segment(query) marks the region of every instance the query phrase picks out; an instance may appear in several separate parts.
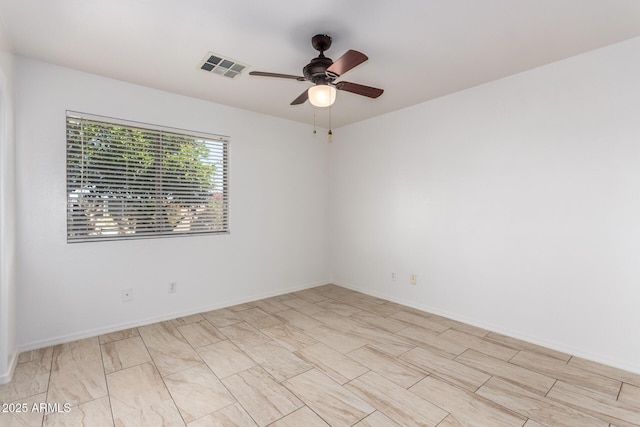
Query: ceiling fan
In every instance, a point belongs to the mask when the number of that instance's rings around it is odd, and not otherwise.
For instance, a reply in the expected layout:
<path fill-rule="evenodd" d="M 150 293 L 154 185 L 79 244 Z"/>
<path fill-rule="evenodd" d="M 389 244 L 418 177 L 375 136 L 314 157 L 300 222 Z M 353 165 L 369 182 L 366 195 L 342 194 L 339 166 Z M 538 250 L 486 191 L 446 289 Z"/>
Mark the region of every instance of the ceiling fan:
<path fill-rule="evenodd" d="M 325 107 L 332 105 L 335 100 L 337 89 L 372 98 L 377 98 L 383 93 L 382 89 L 344 81 L 335 82 L 339 77 L 368 59 L 367 55 L 355 50 L 349 50 L 335 62 L 331 58 L 325 57 L 324 52 L 330 48 L 332 41 L 330 35 L 319 34 L 312 37 L 312 46 L 321 53 L 303 68 L 303 76 L 257 71 L 251 71 L 249 75 L 271 77 L 313 82 L 314 86 L 305 91 L 292 101 L 290 105 L 299 105 L 309 100 L 314 106 Z"/>

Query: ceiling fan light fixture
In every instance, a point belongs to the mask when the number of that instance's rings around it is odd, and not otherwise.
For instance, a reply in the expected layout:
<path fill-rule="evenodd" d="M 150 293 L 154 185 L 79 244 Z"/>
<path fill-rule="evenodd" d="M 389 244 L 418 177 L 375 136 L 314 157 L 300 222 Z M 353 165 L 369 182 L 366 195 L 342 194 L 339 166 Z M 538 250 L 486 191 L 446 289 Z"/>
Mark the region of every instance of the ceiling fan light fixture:
<path fill-rule="evenodd" d="M 308 89 L 308 98 L 311 104 L 317 107 L 326 107 L 331 106 L 335 102 L 337 90 L 333 85 L 319 84 Z"/>

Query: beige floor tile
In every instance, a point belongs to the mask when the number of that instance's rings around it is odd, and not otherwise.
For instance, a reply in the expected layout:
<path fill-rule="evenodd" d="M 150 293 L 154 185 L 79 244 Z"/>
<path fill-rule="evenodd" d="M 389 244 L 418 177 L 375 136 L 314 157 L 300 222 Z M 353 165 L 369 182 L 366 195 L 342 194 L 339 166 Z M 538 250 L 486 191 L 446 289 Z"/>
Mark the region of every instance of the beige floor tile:
<path fill-rule="evenodd" d="M 194 314 L 187 316 L 178 318 L 171 320 L 171 323 L 176 327 L 178 327 L 205 320 L 203 316 L 200 314 Z"/>
<path fill-rule="evenodd" d="M 226 340 L 203 347 L 197 350 L 199 354 L 204 361 L 215 374 L 218 378 L 222 379 L 229 376 L 240 372 L 256 365 L 255 361 L 249 357 L 231 341 Z"/>
<path fill-rule="evenodd" d="M 396 335 L 386 331 L 369 326 L 364 326 L 353 329 L 349 334 L 365 341 L 368 345 L 388 354 L 395 356 L 398 356 L 416 347 L 415 343 L 413 343 L 408 339 Z"/>
<path fill-rule="evenodd" d="M 468 427 L 460 421 L 453 415 L 449 414 L 440 424 L 439 422 L 438 427 Z"/>
<path fill-rule="evenodd" d="M 188 427 L 255 427 L 257 425 L 249 415 L 239 403 L 235 403 L 226 407 L 216 411 L 188 424 Z"/>
<path fill-rule="evenodd" d="M 367 344 L 365 340 L 359 338 L 353 335 L 336 330 L 323 325 L 304 332 L 306 332 L 315 339 L 323 343 L 337 351 L 343 353 L 343 354 L 354 350 Z"/>
<path fill-rule="evenodd" d="M 322 343 L 318 343 L 297 351 L 296 354 L 317 368 L 340 384 L 344 384 L 349 381 L 367 372 L 369 369 L 359 363 Z"/>
<path fill-rule="evenodd" d="M 81 427 L 112 427 L 114 422 L 112 417 L 110 404 L 108 396 L 94 400 L 75 406 L 71 407 L 68 413 L 62 412 L 48 414 L 44 418 L 43 427 L 66 427 L 70 426 Z"/>
<path fill-rule="evenodd" d="M 122 370 L 106 375 L 111 405 L 114 418 L 121 418 L 130 413 L 142 410 L 153 405 L 156 405 L 171 399 L 171 398 L 160 375 L 155 367 L 152 363 L 147 363 Z M 138 419 L 145 414 L 141 413 L 134 418 Z"/>
<path fill-rule="evenodd" d="M 640 410 L 631 407 L 622 402 L 612 400 L 597 393 L 588 390 L 559 380 L 552 388 L 547 395 L 548 398 L 562 403 L 568 406 L 598 418 L 603 419 L 618 426 L 640 426 Z"/>
<path fill-rule="evenodd" d="M 544 355 L 568 362 L 571 357 L 570 355 L 554 350 L 546 348 L 514 338 L 493 332 L 491 332 L 485 336 L 485 338 L 503 345 L 509 347 L 519 350 L 526 350 L 526 351 Z"/>
<path fill-rule="evenodd" d="M 453 329 L 449 329 L 439 335 L 439 337 L 470 348 L 487 355 L 503 360 L 508 361 L 518 353 L 518 350 L 507 347 L 488 340 L 486 340 L 475 335 L 459 331 Z"/>
<path fill-rule="evenodd" d="M 186 342 L 186 341 L 178 331 L 176 327 L 169 321 L 143 326 L 138 328 L 140 335 L 147 346 L 159 344 L 175 342 L 175 341 Z"/>
<path fill-rule="evenodd" d="M 185 425 L 177 409 L 171 400 L 167 400 L 159 403 L 136 410 L 115 418 L 115 426 L 118 427 L 179 427 Z"/>
<path fill-rule="evenodd" d="M 328 298 L 322 294 L 315 289 L 305 289 L 307 290 L 297 291 L 292 293 L 292 294 L 309 302 L 314 303 L 323 301 Z"/>
<path fill-rule="evenodd" d="M 436 332 L 416 326 L 411 326 L 397 332 L 397 335 L 407 338 L 411 342 L 439 355 L 453 359 L 457 356 L 465 352 L 469 347 L 462 345 L 441 338 Z"/>
<path fill-rule="evenodd" d="M 132 328 L 130 329 L 126 329 L 124 330 L 102 335 L 98 337 L 100 344 L 106 344 L 111 342 L 120 340 L 139 336 L 139 332 L 138 332 L 137 328 Z"/>
<path fill-rule="evenodd" d="M 544 425 L 570 427 L 608 427 L 609 423 L 587 415 L 561 404 L 499 379 L 493 377 L 475 393 L 521 415 Z"/>
<path fill-rule="evenodd" d="M 640 374 L 638 374 L 626 371 L 577 357 L 572 357 L 569 361 L 569 365 L 585 370 L 599 374 L 603 376 L 618 380 L 622 382 L 640 387 Z"/>
<path fill-rule="evenodd" d="M 277 382 L 260 367 L 254 367 L 223 379 L 223 383 L 259 426 L 265 426 L 287 415 L 303 406 L 302 402 L 288 390 Z"/>
<path fill-rule="evenodd" d="M 400 427 L 400 425 L 391 420 L 391 419 L 379 411 L 375 411 L 359 422 L 353 425 L 356 427 Z"/>
<path fill-rule="evenodd" d="M 39 349 L 24 352 L 19 354 L 18 360 L 18 364 L 35 361 L 39 361 L 45 359 L 51 359 L 53 355 L 53 347 L 47 347 Z"/>
<path fill-rule="evenodd" d="M 165 384 L 185 422 L 189 423 L 214 411 L 235 403 L 235 400 L 220 381 L 206 365 L 202 365 L 197 367 L 192 368 L 164 377 Z"/>
<path fill-rule="evenodd" d="M 308 315 L 316 312 L 324 310 L 324 308 L 317 305 L 302 298 L 298 297 L 288 300 L 282 301 L 283 304 L 302 313 L 308 314 Z"/>
<path fill-rule="evenodd" d="M 197 348 L 221 341 L 227 338 L 206 320 L 196 322 L 177 327 L 178 330 L 192 347 Z"/>
<path fill-rule="evenodd" d="M 509 362 L 551 377 L 562 380 L 569 383 L 595 391 L 612 399 L 616 399 L 620 391 L 621 385 L 620 381 L 611 379 L 603 376 L 565 363 L 554 358 L 525 351 L 521 351 L 514 357 Z"/>
<path fill-rule="evenodd" d="M 337 314 L 328 310 L 321 310 L 308 315 L 318 321 L 323 325 L 342 332 L 348 332 L 358 327 L 363 326 L 363 323 L 353 318 Z"/>
<path fill-rule="evenodd" d="M 424 378 L 427 374 L 423 371 L 408 363 L 404 362 L 374 348 L 365 346 L 346 354 L 348 357 L 404 388 L 408 388 Z"/>
<path fill-rule="evenodd" d="M 260 329 L 276 325 L 282 323 L 281 320 L 271 315 L 257 307 L 237 312 L 237 315 L 253 327 L 257 329 Z"/>
<path fill-rule="evenodd" d="M 460 424 L 469 427 L 481 426 L 502 427 L 511 427 L 522 426 L 527 419 L 503 408 L 491 401 L 469 392 L 465 391 L 434 377 L 427 377 L 411 388 L 409 390 L 426 400 L 449 412 Z"/>
<path fill-rule="evenodd" d="M 146 345 L 155 365 L 162 376 L 170 375 L 176 372 L 194 367 L 204 363 L 195 350 L 188 343 L 181 341 L 173 341 L 169 342 L 148 344 Z"/>
<path fill-rule="evenodd" d="M 202 313 L 202 316 L 214 326 L 218 328 L 231 325 L 237 323 L 239 323 L 243 321 L 236 313 L 228 309 L 225 308 Z"/>
<path fill-rule="evenodd" d="M 303 407 L 284 417 L 272 424 L 270 424 L 270 427 L 329 427 L 329 424 L 322 420 L 319 416 L 306 406 Z"/>
<path fill-rule="evenodd" d="M 322 325 L 321 322 L 295 310 L 291 309 L 291 310 L 282 311 L 274 314 L 275 317 L 281 320 L 286 324 L 303 330 L 308 330 Z"/>
<path fill-rule="evenodd" d="M 404 322 L 408 325 L 414 325 L 438 333 L 444 332 L 445 330 L 449 329 L 449 327 L 438 322 L 433 320 L 427 316 L 420 315 L 404 311 L 402 311 L 389 316 L 392 318 Z"/>
<path fill-rule="evenodd" d="M 425 371 L 431 373 L 464 389 L 473 392 L 476 390 L 490 378 L 488 374 L 472 367 L 467 366 L 454 360 L 449 359 L 419 347 L 402 355 L 400 358 Z"/>
<path fill-rule="evenodd" d="M 281 324 L 272 326 L 272 327 L 262 329 L 261 332 L 268 336 L 281 345 L 291 351 L 296 351 L 317 343 L 317 341 L 302 331 L 304 330 L 282 323 Z"/>
<path fill-rule="evenodd" d="M 350 317 L 366 325 L 385 331 L 393 333 L 398 332 L 398 331 L 407 327 L 406 323 L 400 321 L 392 318 L 383 317 L 372 313 L 367 311 L 360 311 L 350 316 Z"/>
<path fill-rule="evenodd" d="M 101 352 L 98 338 L 94 337 L 58 345 L 55 346 L 53 352 L 53 369 L 59 368 L 58 369 L 75 366 L 86 361 L 101 359 Z"/>
<path fill-rule="evenodd" d="M 448 415 L 446 411 L 425 400 L 374 372 L 368 372 L 344 386 L 369 404 L 382 412 L 396 422 L 404 426 L 435 426 Z"/>
<path fill-rule="evenodd" d="M 263 369 L 273 376 L 276 381 L 280 382 L 311 369 L 313 367 L 285 348 L 274 342 L 268 343 L 252 347 L 245 351 L 252 359 L 262 366 Z"/>
<path fill-rule="evenodd" d="M 640 387 L 625 383 L 623 383 L 621 389 L 620 393 L 618 397 L 618 401 L 636 409 L 636 410 L 640 411 Z"/>
<path fill-rule="evenodd" d="M 1 399 L 0 397 L 0 404 L 5 403 L 12 403 L 21 406 L 19 410 L 14 407 L 10 412 L 8 407 L 6 412 L 0 411 L 0 425 L 4 427 L 41 427 L 43 422 L 44 412 L 38 411 L 32 411 L 33 405 L 38 405 L 46 401 L 46 393 L 42 393 L 19 399 L 20 400 L 13 402 Z"/>
<path fill-rule="evenodd" d="M 107 390 L 104 373 L 104 369 L 101 358 L 81 361 L 77 361 L 73 358 L 73 364 L 68 354 L 61 358 L 54 359 L 49 384 L 47 398 L 47 402 L 58 403 L 68 403 L 74 406 L 103 397 L 107 395 Z M 95 341 L 97 346 L 98 341 L 97 338 Z"/>
<path fill-rule="evenodd" d="M 241 304 L 240 304 L 229 307 L 227 308 L 230 310 L 237 313 L 237 312 L 249 309 L 251 308 L 255 308 L 256 306 L 254 302 L 249 302 Z"/>
<path fill-rule="evenodd" d="M 122 369 L 127 368 L 144 363 L 151 362 L 151 358 L 144 343 L 140 337 L 134 337 L 117 341 L 112 341 L 101 345 L 104 368 L 105 373 L 110 373 Z"/>
<path fill-rule="evenodd" d="M 367 301 L 358 301 L 354 302 L 350 302 L 350 304 L 357 308 L 385 318 L 402 311 L 401 306 L 391 303 L 385 303 L 381 304 L 373 302 Z"/>
<path fill-rule="evenodd" d="M 287 380 L 283 384 L 299 397 L 316 413 L 332 426 L 350 426 L 372 413 L 375 409 L 357 396 L 319 371 L 314 369 Z"/>
<path fill-rule="evenodd" d="M 0 385 L 0 402 L 13 402 L 19 399 L 23 399 L 35 395 L 46 392 L 49 382 L 52 362 L 50 357 L 44 359 L 36 360 L 19 364 L 15 368 L 12 381 L 7 384 Z"/>
<path fill-rule="evenodd" d="M 529 419 L 524 425 L 523 427 L 547 427 L 533 420 Z M 617 427 L 612 425 L 611 425 L 610 427 Z"/>
<path fill-rule="evenodd" d="M 255 302 L 256 307 L 262 310 L 267 313 L 272 314 L 282 311 L 288 310 L 291 308 L 283 304 L 279 299 L 275 298 L 270 298 L 261 300 Z"/>
<path fill-rule="evenodd" d="M 254 346 L 267 343 L 273 341 L 268 337 L 255 328 L 245 322 L 243 322 L 224 327 L 218 329 L 235 344 L 242 349 L 245 349 Z"/>
<path fill-rule="evenodd" d="M 326 301 L 317 302 L 316 304 L 324 309 L 339 315 L 347 317 L 358 313 L 363 311 L 351 305 L 332 300 L 324 300 Z"/>
<path fill-rule="evenodd" d="M 473 350 L 469 350 L 454 360 L 504 380 L 540 395 L 545 395 L 555 382 L 555 379 L 522 367 L 486 355 Z"/>
<path fill-rule="evenodd" d="M 488 330 L 474 326 L 433 314 L 430 314 L 430 319 L 434 321 L 450 328 L 457 331 L 462 332 L 482 338 L 486 337 L 489 332 Z"/>

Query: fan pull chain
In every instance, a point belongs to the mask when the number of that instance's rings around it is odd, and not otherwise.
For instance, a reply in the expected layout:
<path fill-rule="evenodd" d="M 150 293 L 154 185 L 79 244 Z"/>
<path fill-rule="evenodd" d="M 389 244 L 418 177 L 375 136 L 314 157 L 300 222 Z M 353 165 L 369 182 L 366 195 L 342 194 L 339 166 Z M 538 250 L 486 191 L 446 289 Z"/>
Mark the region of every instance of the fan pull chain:
<path fill-rule="evenodd" d="M 329 107 L 329 125 L 328 138 L 330 142 L 331 140 L 333 135 L 332 130 L 332 120 L 331 122 L 332 116 L 332 109 L 330 105 Z"/>
<path fill-rule="evenodd" d="M 313 111 L 314 112 L 313 119 L 313 135 L 315 136 L 317 132 L 316 127 L 316 112 L 317 110 L 314 106 Z"/>

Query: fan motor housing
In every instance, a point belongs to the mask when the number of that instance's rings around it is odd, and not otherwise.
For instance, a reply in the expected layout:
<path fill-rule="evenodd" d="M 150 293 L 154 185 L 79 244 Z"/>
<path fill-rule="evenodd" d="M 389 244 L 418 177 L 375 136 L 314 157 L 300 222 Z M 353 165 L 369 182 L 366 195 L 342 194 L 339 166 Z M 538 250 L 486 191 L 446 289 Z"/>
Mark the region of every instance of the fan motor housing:
<path fill-rule="evenodd" d="M 303 69 L 303 74 L 306 79 L 314 83 L 331 81 L 330 80 L 325 71 L 333 64 L 332 58 L 328 58 L 321 54 L 319 57 L 312 59 L 310 63 L 306 65 Z"/>

